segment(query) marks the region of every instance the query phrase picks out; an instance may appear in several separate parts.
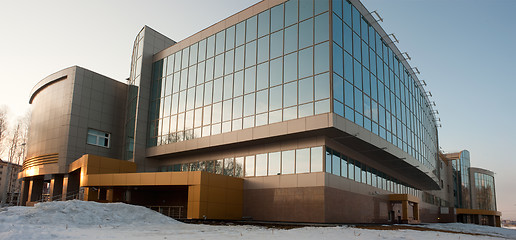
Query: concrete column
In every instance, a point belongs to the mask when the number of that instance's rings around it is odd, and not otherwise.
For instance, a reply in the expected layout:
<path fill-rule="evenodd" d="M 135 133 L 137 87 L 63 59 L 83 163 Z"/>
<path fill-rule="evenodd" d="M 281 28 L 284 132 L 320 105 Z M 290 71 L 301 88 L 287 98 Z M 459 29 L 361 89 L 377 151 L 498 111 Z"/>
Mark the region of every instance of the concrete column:
<path fill-rule="evenodd" d="M 96 188 L 95 190 L 91 187 L 85 187 L 84 190 L 84 200 L 87 201 L 98 201 L 98 191 Z"/>
<path fill-rule="evenodd" d="M 53 199 L 56 197 L 62 194 L 63 186 L 63 175 L 59 175 L 55 174 L 57 175 L 53 175 L 50 183 L 50 187 L 49 192 L 50 198 L 52 201 L 58 199 Z"/>
<path fill-rule="evenodd" d="M 29 187 L 30 179 L 28 178 L 24 178 L 22 181 L 21 186 L 21 190 L 19 198 L 18 202 L 19 201 L 18 205 L 25 206 L 27 201 L 28 201 Z"/>
<path fill-rule="evenodd" d="M 109 202 L 114 202 L 114 189 L 112 188 L 110 188 L 106 190 L 106 200 Z"/>
<path fill-rule="evenodd" d="M 417 203 L 413 203 L 413 214 L 414 220 L 418 220 L 418 221 L 420 220 L 419 209 L 419 204 Z"/>
<path fill-rule="evenodd" d="M 68 186 L 68 178 L 69 180 L 68 174 L 65 174 L 63 177 L 63 182 L 62 187 L 63 185 L 62 191 L 62 195 L 61 199 L 62 201 L 66 201 L 67 200 Z"/>
<path fill-rule="evenodd" d="M 28 202 L 36 202 L 41 199 L 43 187 L 43 178 L 41 177 L 36 177 L 32 178 L 29 184 L 28 195 Z"/>
<path fill-rule="evenodd" d="M 71 173 L 64 175 L 63 180 L 62 200 L 65 201 L 74 194 L 77 194 L 79 190 L 80 178 L 80 170 L 78 170 Z"/>
<path fill-rule="evenodd" d="M 408 205 L 409 205 L 407 200 L 403 200 L 402 203 L 402 221 L 408 221 Z"/>

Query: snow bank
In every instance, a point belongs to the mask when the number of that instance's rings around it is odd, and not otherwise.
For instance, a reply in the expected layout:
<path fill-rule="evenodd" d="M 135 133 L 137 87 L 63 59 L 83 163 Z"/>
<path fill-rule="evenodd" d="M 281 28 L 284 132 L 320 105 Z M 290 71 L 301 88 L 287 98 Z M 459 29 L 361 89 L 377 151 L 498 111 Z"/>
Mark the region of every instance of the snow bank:
<path fill-rule="evenodd" d="M 504 228 L 487 226 L 471 224 L 457 223 L 437 223 L 433 224 L 425 224 L 418 227 L 423 227 L 432 229 L 450 231 L 466 233 L 481 234 L 498 237 L 510 239 L 516 239 L 516 230 Z"/>
<path fill-rule="evenodd" d="M 57 202 L 41 203 L 33 207 L 12 207 L 0 209 L 0 240 L 61 239 L 121 239 L 125 240 L 142 239 L 150 240 L 157 239 L 199 239 L 222 240 L 235 239 L 258 240 L 266 239 L 272 240 L 334 239 L 361 239 L 396 240 L 400 239 L 411 240 L 459 239 L 464 240 L 516 239 L 516 230 L 505 229 L 465 224 L 427 224 L 423 227 L 469 233 L 489 234 L 487 235 L 471 235 L 434 231 L 420 231 L 408 229 L 392 230 L 378 230 L 354 228 L 350 226 L 332 227 L 309 227 L 286 230 L 274 229 L 255 226 L 217 226 L 186 224 L 179 222 L 146 208 L 119 203 L 112 203 L 106 204 L 91 202 L 73 201 Z"/>
<path fill-rule="evenodd" d="M 59 226 L 74 227 L 109 226 L 157 224 L 177 224 L 179 222 L 147 208 L 141 206 L 137 206 L 121 203 L 101 203 L 73 200 L 71 201 L 64 201 L 39 203 L 32 207 L 12 207 L 0 212 L 0 224 L 5 223 L 17 225 L 18 224 L 50 225 Z"/>

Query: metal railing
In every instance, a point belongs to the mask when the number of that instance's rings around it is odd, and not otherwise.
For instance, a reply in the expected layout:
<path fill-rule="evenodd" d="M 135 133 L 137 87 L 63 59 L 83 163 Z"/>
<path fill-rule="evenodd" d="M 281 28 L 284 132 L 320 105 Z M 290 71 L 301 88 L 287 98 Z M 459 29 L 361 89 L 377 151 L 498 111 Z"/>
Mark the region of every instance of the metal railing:
<path fill-rule="evenodd" d="M 156 211 L 166 216 L 176 219 L 186 218 L 187 217 L 183 215 L 187 212 L 183 211 L 184 206 L 146 206 L 152 210 Z"/>
<path fill-rule="evenodd" d="M 67 193 L 66 196 L 66 200 L 82 200 L 84 197 L 84 190 L 82 189 L 79 190 Z M 38 202 L 43 202 L 58 201 L 62 201 L 63 195 L 64 194 L 55 195 L 51 197 L 50 194 L 42 194 L 42 198 L 37 201 Z"/>

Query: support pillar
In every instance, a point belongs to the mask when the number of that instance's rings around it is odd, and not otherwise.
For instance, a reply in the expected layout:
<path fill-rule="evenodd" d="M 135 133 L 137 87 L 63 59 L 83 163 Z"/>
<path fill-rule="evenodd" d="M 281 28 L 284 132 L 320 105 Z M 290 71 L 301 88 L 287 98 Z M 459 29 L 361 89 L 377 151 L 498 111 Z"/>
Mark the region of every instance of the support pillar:
<path fill-rule="evenodd" d="M 43 177 L 35 177 L 31 179 L 29 184 L 28 195 L 27 205 L 32 205 L 34 204 L 41 199 L 43 187 Z"/>
<path fill-rule="evenodd" d="M 420 218 L 419 209 L 419 204 L 417 203 L 413 203 L 413 214 L 414 220 L 418 220 L 419 222 Z"/>
<path fill-rule="evenodd" d="M 77 195 L 79 191 L 80 177 L 80 169 L 68 174 L 66 174 L 63 178 L 63 182 L 62 199 L 63 201 L 70 200 L 76 193 Z"/>
<path fill-rule="evenodd" d="M 29 188 L 30 180 L 29 178 L 24 178 L 22 181 L 21 185 L 21 189 L 20 194 L 18 201 L 18 205 L 25 206 L 27 201 L 28 201 Z"/>
<path fill-rule="evenodd" d="M 409 218 L 408 220 L 408 205 L 409 205 L 407 200 L 403 200 L 402 203 L 402 222 L 408 222 Z"/>
<path fill-rule="evenodd" d="M 55 174 L 57 175 L 53 175 L 51 180 L 50 185 L 49 193 L 51 201 L 56 200 L 58 200 L 56 198 L 60 196 L 62 194 L 63 188 L 63 175 L 59 175 Z"/>

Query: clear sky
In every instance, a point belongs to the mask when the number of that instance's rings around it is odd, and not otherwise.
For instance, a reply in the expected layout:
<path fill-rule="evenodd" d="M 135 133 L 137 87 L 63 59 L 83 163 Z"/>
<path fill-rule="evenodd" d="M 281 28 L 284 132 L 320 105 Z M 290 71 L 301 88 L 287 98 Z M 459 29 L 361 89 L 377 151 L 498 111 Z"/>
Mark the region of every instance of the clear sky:
<path fill-rule="evenodd" d="M 387 33 L 394 33 L 400 41 L 397 45 L 402 52 L 407 51 L 412 58 L 410 64 L 421 71 L 420 79 L 425 80 L 436 104 L 442 123 L 439 133 L 439 144 L 446 153 L 466 149 L 470 151 L 472 166 L 489 169 L 495 172 L 498 208 L 503 214 L 502 218 L 516 219 L 516 158 L 510 153 L 516 145 L 516 120 L 516 80 L 513 73 L 516 67 L 516 0 L 493 0 L 489 1 L 473 0 L 363 0 L 364 5 L 371 11 L 377 10 L 384 19 L 381 24 Z M 21 115 L 29 108 L 28 100 L 30 91 L 37 82 L 52 73 L 73 65 L 81 66 L 123 82 L 129 75 L 132 46 L 135 36 L 145 24 L 174 40 L 179 41 L 259 1 L 256 0 L 216 0 L 134 1 L 80 1 L 58 0 L 53 1 L 8 1 L 2 3 L 0 49 L 0 104 L 9 106 L 12 116 Z"/>

